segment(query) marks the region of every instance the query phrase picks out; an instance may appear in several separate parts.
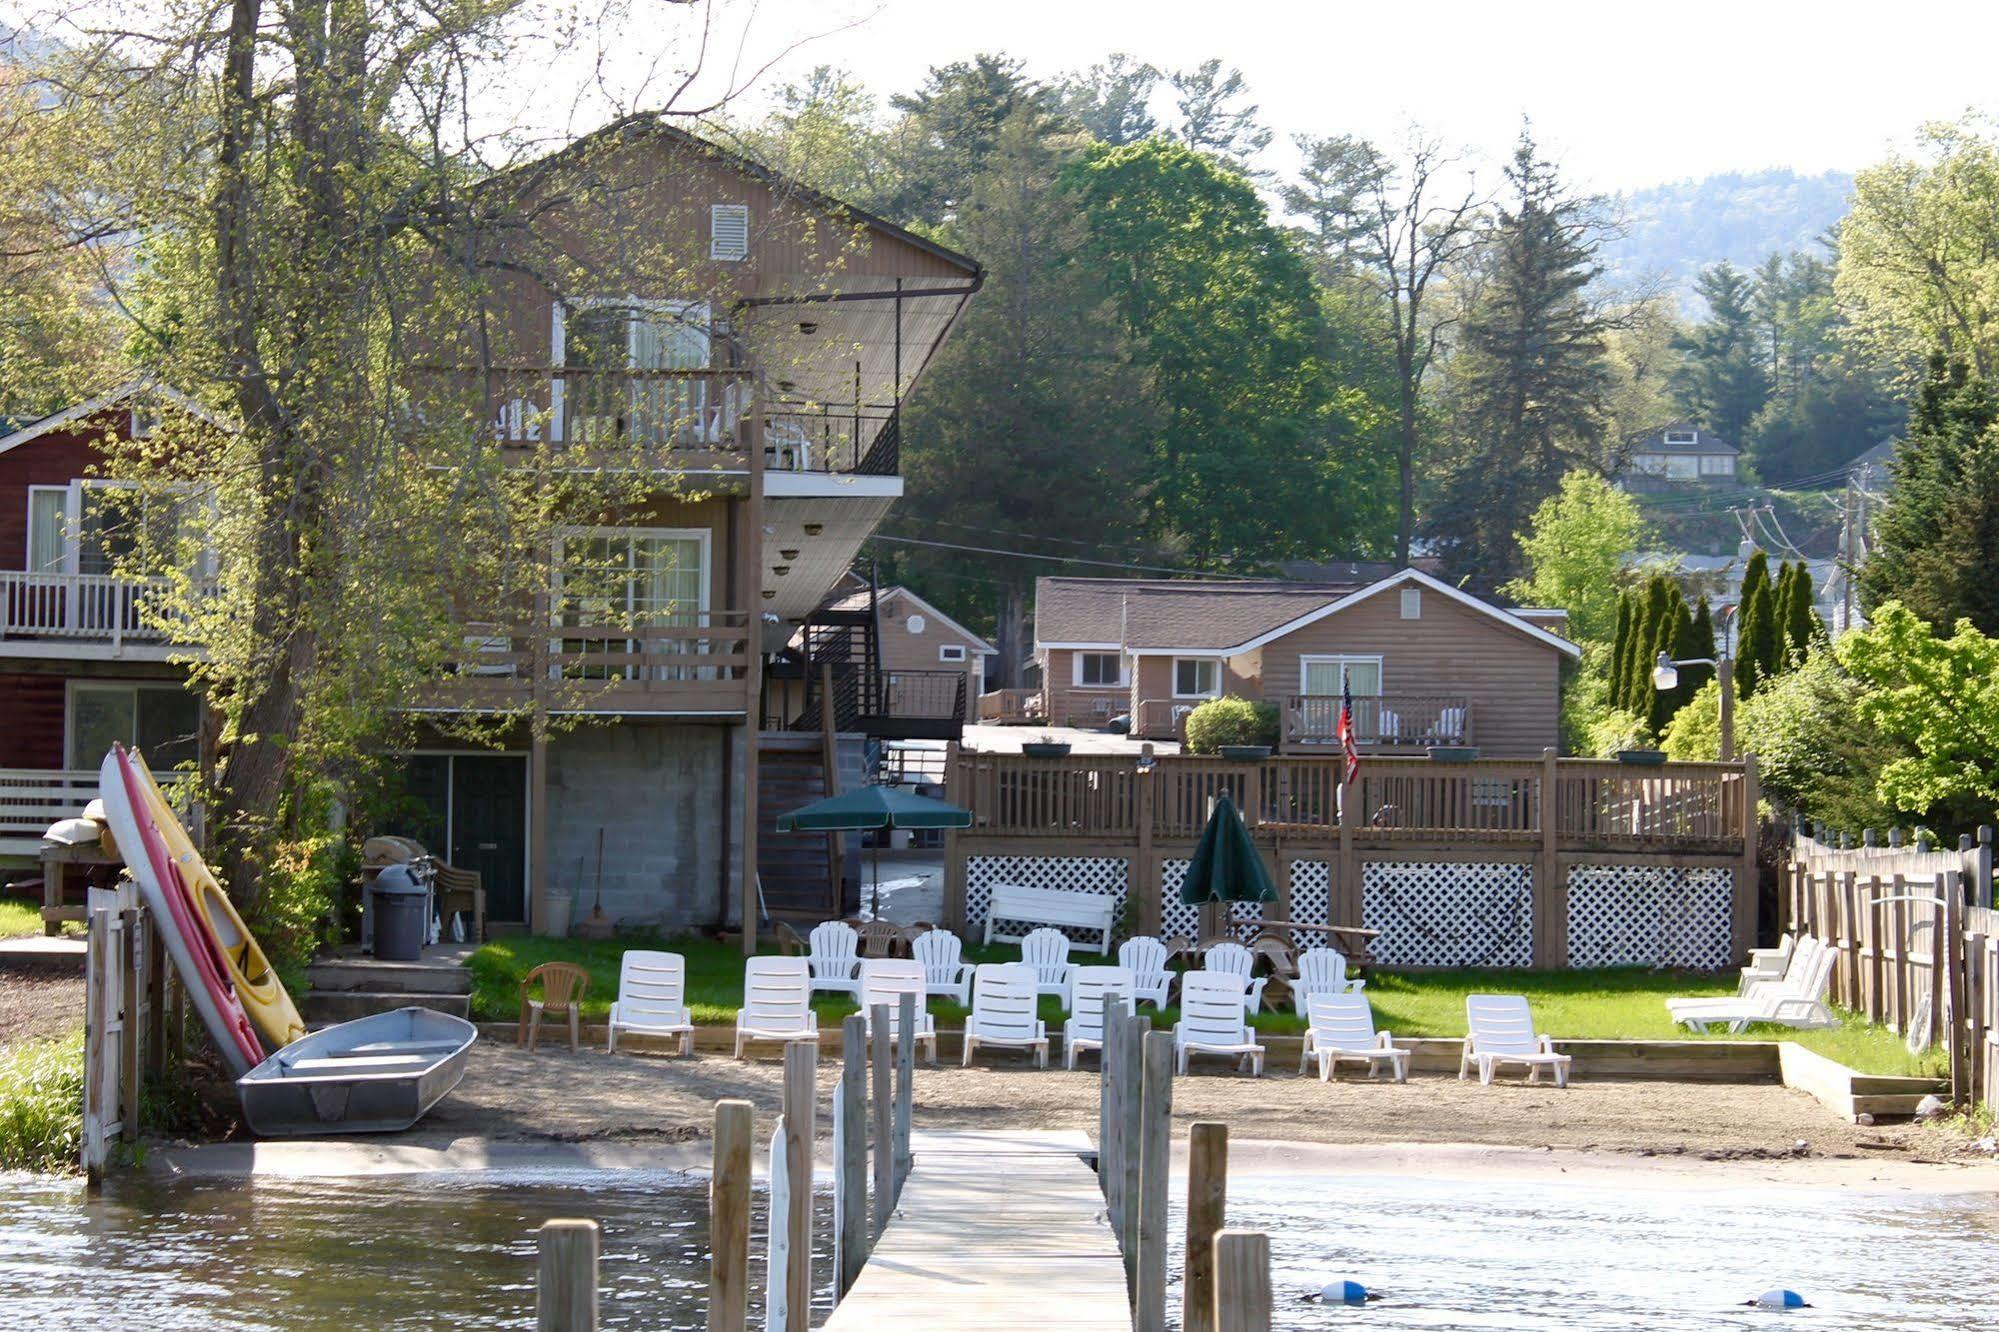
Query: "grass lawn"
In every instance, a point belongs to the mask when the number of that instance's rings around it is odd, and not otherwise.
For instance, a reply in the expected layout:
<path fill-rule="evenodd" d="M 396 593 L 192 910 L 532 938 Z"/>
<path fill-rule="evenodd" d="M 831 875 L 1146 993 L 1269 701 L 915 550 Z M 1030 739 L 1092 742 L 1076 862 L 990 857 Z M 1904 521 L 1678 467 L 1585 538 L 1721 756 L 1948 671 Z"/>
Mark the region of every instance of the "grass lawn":
<path fill-rule="evenodd" d="M 1540 1029 L 1560 1039 L 1702 1039 L 1670 1024 L 1663 1000 L 1676 996 L 1725 996 L 1735 993 L 1734 978 L 1627 968 L 1560 972 L 1473 970 L 1434 972 L 1373 972 L 1366 987 L 1378 1025 L 1400 1036 L 1463 1037 L 1465 995 L 1478 992 L 1519 993 L 1529 997 Z M 660 948 L 678 952 L 686 959 L 688 999 L 696 1023 L 731 1024 L 741 1002 L 742 960 L 739 950 L 702 938 L 589 941 L 519 936 L 489 942 L 471 957 L 473 1018 L 484 1021 L 514 1021 L 519 1015 L 519 980 L 542 961 L 570 961 L 586 966 L 592 978 L 583 1008 L 586 1020 L 602 1021 L 616 993 L 620 957 L 627 948 Z M 1736 1039 L 1791 1039 L 1861 1071 L 1880 1074 L 1939 1074 L 1946 1069 L 1939 1051 L 1911 1057 L 1893 1033 L 1850 1019 L 1845 1027 L 1816 1033 L 1759 1027 Z M 1254 1015 L 1252 1025 L 1269 1035 L 1298 1034 L 1305 1021 L 1287 1008 Z M 851 1000 L 824 994 L 814 1003 L 823 1029 L 834 1028 L 855 1009 Z M 966 947 L 965 956 L 971 962 L 1018 960 L 1016 946 Z M 930 1010 L 945 1028 L 961 1024 L 966 1010 L 951 1001 L 932 1000 Z M 1053 996 L 1042 999 L 1041 1012 L 1052 1033 L 1058 1032 L 1065 1013 Z M 1178 1015 L 1170 1007 L 1154 1023 L 1170 1025 Z M 1731 1039 L 1720 1033 L 1705 1039 Z"/>
<path fill-rule="evenodd" d="M 0 897 L 0 939 L 41 934 L 42 922 L 40 914 L 40 902 L 20 898 Z"/>

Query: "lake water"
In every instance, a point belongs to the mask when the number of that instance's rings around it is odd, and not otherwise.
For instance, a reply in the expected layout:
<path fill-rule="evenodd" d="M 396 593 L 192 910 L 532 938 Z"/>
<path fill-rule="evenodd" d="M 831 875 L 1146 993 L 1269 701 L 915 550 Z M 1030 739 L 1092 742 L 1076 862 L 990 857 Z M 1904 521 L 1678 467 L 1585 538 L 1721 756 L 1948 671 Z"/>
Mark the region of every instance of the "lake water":
<path fill-rule="evenodd" d="M 1231 1180 L 1230 1224 L 1271 1234 L 1279 1328 L 1515 1329 L 1552 1327 L 1675 1332 L 1722 1328 L 1906 1329 L 1999 1328 L 1999 1204 L 1989 1198 L 1750 1188 L 1719 1190 L 1540 1182 L 1255 1175 Z M 679 1175 L 619 1172 L 526 1183 L 469 1175 L 226 1184 L 114 1180 L 96 1202 L 68 1183 L 0 1179 L 0 1329 L 372 1329 L 533 1327 L 535 1227 L 552 1216 L 587 1215 L 601 1223 L 604 1326 L 666 1330 L 704 1326 L 706 1185 Z M 1358 1280 L 1385 1297 L 1363 1310 L 1308 1303 L 1303 1295 L 1338 1277 Z M 1775 1285 L 1799 1289 L 1817 1307 L 1788 1315 L 1741 1308 L 1741 1301 Z M 760 1310 L 764 1195 L 756 1203 L 753 1311 Z M 831 1224 L 823 1196 L 815 1232 L 823 1281 Z M 1184 1231 L 1176 1199 L 1173 1234 Z"/>

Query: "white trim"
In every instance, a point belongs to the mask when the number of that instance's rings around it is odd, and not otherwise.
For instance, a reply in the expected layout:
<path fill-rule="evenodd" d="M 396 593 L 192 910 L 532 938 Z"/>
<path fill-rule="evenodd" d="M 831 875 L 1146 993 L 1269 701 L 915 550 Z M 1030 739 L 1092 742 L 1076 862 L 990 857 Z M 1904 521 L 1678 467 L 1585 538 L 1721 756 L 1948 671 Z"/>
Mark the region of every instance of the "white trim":
<path fill-rule="evenodd" d="M 965 665 L 971 654 L 966 646 L 962 644 L 938 644 L 939 663 Z M 956 652 L 955 656 L 949 655 Z"/>
<path fill-rule="evenodd" d="M 78 403 L 27 425 L 0 439 L 1 454 L 102 411 L 117 406 L 140 393 L 152 394 L 218 429 L 230 429 L 229 424 L 195 400 L 172 388 L 137 378 L 105 393 Z"/>
<path fill-rule="evenodd" d="M 1089 651 L 1077 651 L 1072 654 L 1071 687 L 1078 689 L 1115 690 L 1127 689 L 1129 685 L 1129 673 L 1124 655 L 1113 648 Z M 1118 679 L 1110 683 L 1084 681 L 1082 664 L 1085 656 L 1116 656 L 1118 663 Z"/>
<path fill-rule="evenodd" d="M 1377 693 L 1385 693 L 1386 684 L 1384 655 L 1378 654 L 1329 653 L 1300 653 L 1299 658 L 1298 681 L 1298 694 L 1308 695 L 1305 685 L 1308 665 L 1339 663 L 1346 665 L 1371 662 L 1375 667 L 1377 683 Z"/>
<path fill-rule="evenodd" d="M 800 472 L 765 469 L 765 494 L 768 498 L 823 499 L 900 498 L 905 491 L 902 477 L 860 476 L 832 473 Z"/>
<path fill-rule="evenodd" d="M 1581 648 L 1576 644 L 1414 568 L 1408 568 L 1287 622 L 1234 647 L 1206 650 L 1211 655 L 1232 656 L 1255 649 L 1387 590 L 1412 581 L 1515 629 L 1519 632 L 1574 659 L 1581 658 Z M 1164 655 L 1171 650 L 1147 649 L 1147 654 Z"/>
<path fill-rule="evenodd" d="M 1037 652 L 1055 650 L 1079 651 L 1124 652 L 1123 644 L 1114 641 L 1098 642 L 1067 641 L 1045 642 L 1037 640 L 1034 647 Z"/>
<path fill-rule="evenodd" d="M 203 659 L 204 653 L 192 646 L 153 642 L 139 643 L 128 641 L 119 646 L 104 642 L 91 643 L 62 640 L 0 638 L 0 658 L 26 660 L 120 661 L 167 663 Z"/>
<path fill-rule="evenodd" d="M 933 617 L 941 624 L 968 641 L 968 645 L 977 645 L 976 649 L 981 656 L 995 654 L 996 650 L 982 637 L 974 633 L 914 592 L 902 585 L 895 585 L 878 593 L 878 601 L 898 597 L 903 598 L 921 608 L 922 612 Z"/>
<path fill-rule="evenodd" d="M 62 748 L 65 766 L 72 767 L 74 734 L 75 700 L 79 689 L 122 690 L 133 691 L 133 732 L 125 742 L 136 747 L 139 741 L 136 731 L 138 721 L 136 691 L 140 689 L 168 690 L 186 695 L 193 701 L 196 711 L 198 729 L 204 722 L 204 699 L 188 689 L 186 680 L 161 679 L 136 679 L 109 677 L 71 677 L 65 679 Z"/>
<path fill-rule="evenodd" d="M 1171 697 L 1175 699 L 1215 699 L 1221 696 L 1225 666 L 1222 658 L 1214 655 L 1202 654 L 1177 656 L 1172 659 L 1170 683 L 1172 688 Z M 1210 690 L 1198 692 L 1182 692 L 1179 687 L 1178 666 L 1183 662 L 1206 663 L 1214 668 L 1214 685 Z"/>
<path fill-rule="evenodd" d="M 70 535 L 70 510 L 75 501 L 73 484 L 30 484 L 27 488 L 27 515 L 25 525 L 25 543 L 22 568 L 28 572 L 71 573 L 72 554 L 75 544 Z M 37 493 L 58 493 L 62 495 L 61 530 L 57 533 L 63 552 L 58 569 L 35 569 L 33 560 L 35 543 L 35 497 Z"/>

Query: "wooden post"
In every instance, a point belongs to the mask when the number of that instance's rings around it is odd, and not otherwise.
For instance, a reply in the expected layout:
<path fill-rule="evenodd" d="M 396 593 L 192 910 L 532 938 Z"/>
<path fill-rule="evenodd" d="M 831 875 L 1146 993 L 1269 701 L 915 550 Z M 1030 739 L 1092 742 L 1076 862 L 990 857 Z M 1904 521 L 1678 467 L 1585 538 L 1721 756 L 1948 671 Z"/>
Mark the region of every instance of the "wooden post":
<path fill-rule="evenodd" d="M 545 1222 L 538 1230 L 538 1256 L 537 1311 L 539 1332 L 594 1332 L 598 1325 L 598 1283 L 599 1229 L 596 1221 L 585 1219 L 556 1219 Z"/>
<path fill-rule="evenodd" d="M 873 1230 L 877 1239 L 888 1223 L 895 1191 L 893 1176 L 893 1100 L 890 1039 L 890 1009 L 885 1003 L 872 1006 L 870 1017 L 873 1082 Z"/>
<path fill-rule="evenodd" d="M 741 422 L 738 435 L 744 442 L 748 480 L 748 492 L 737 533 L 740 545 L 736 598 L 744 623 L 744 754 L 741 769 L 742 811 L 740 884 L 743 952 L 746 957 L 758 951 L 759 779 L 762 690 L 763 535 L 765 519 L 765 453 L 761 413 L 753 410 Z"/>
<path fill-rule="evenodd" d="M 1759 869 L 1758 856 L 1760 824 L 1757 811 L 1760 795 L 1756 756 L 1752 753 L 1741 757 L 1742 823 L 1743 846 L 1736 890 L 1733 896 L 1730 922 L 1732 957 L 1738 962 L 1746 962 L 1749 952 L 1755 946 L 1759 892 Z"/>
<path fill-rule="evenodd" d="M 1184 1282 L 1182 1308 L 1182 1332 L 1214 1332 L 1215 1292 L 1215 1235 L 1226 1225 L 1227 1124 L 1202 1121 L 1191 1126 L 1189 1140 Z"/>
<path fill-rule="evenodd" d="M 894 1185 L 897 1197 L 911 1166 L 911 1137 L 913 1102 L 913 1072 L 916 1025 L 916 997 L 906 991 L 899 998 L 898 1026 L 899 1042 L 896 1048 L 896 1086 L 893 1121 L 893 1149 Z"/>
<path fill-rule="evenodd" d="M 1339 774 L 1334 776 L 1338 802 L 1338 836 L 1329 901 L 1328 925 L 1362 927 L 1362 895 L 1355 834 L 1358 825 L 1359 803 L 1367 780 L 1364 762 L 1353 783 L 1344 783 Z"/>
<path fill-rule="evenodd" d="M 1558 829 L 1557 807 L 1558 750 L 1548 746 L 1543 752 L 1537 807 L 1540 843 L 1533 870 L 1536 881 L 1534 944 L 1534 966 L 1546 969 L 1560 968 L 1567 965 L 1567 915 L 1566 886 L 1561 877 L 1557 835 Z"/>
<path fill-rule="evenodd" d="M 111 911 L 92 907 L 86 917 L 86 1029 L 81 1157 L 88 1191 L 94 1192 L 101 1187 L 103 1167 L 108 1156 L 107 1120 L 111 1111 L 106 1102 L 103 1072 L 108 1060 L 104 1044 L 108 1030 L 110 1015 L 109 957 L 112 951 L 111 923 L 115 917 Z"/>
<path fill-rule="evenodd" d="M 1170 1114 L 1175 1055 L 1175 1038 L 1168 1032 L 1149 1032 L 1145 1038 L 1142 1055 L 1139 1206 L 1137 1295 L 1134 1304 L 1134 1332 L 1165 1332 L 1168 1224 L 1168 1195 L 1170 1187 Z"/>
<path fill-rule="evenodd" d="M 1124 1050 L 1120 1063 L 1120 1217 L 1121 1246 L 1125 1262 L 1128 1287 L 1134 1301 L 1137 1297 L 1138 1263 L 1138 1223 L 1141 1207 L 1140 1178 L 1142 1155 L 1142 1070 L 1144 1045 L 1153 1023 L 1149 1016 L 1136 1016 L 1124 1024 Z"/>
<path fill-rule="evenodd" d="M 787 1223 L 789 1258 L 787 1266 L 787 1332 L 810 1332 L 812 1277 L 812 1250 L 811 1246 L 813 1158 L 815 1119 L 817 1045 L 808 1041 L 790 1041 L 785 1044 L 783 1095 L 787 1173 L 791 1182 Z"/>
<path fill-rule="evenodd" d="M 140 909 L 128 906 L 119 911 L 120 933 L 117 957 L 115 1001 L 119 1008 L 119 1087 L 115 1109 L 122 1136 L 129 1141 L 137 1138 L 140 1092 L 143 987 L 144 945 Z"/>
<path fill-rule="evenodd" d="M 1942 974 L 1942 1009 L 1934 1013 L 1938 1026 L 1948 1044 L 1953 1104 L 1968 1106 L 1972 1102 L 1969 1055 L 1966 1045 L 1967 1013 L 1964 960 L 1964 933 L 1962 888 L 1957 875 L 1938 874 L 1936 878 L 1938 894 L 1945 902 L 1935 947 L 1940 951 L 1937 961 Z"/>
<path fill-rule="evenodd" d="M 718 1100 L 714 1110 L 713 1158 L 710 1193 L 710 1279 L 707 1321 L 708 1332 L 744 1332 L 747 1326 L 753 1130 L 753 1106 L 748 1100 Z"/>
<path fill-rule="evenodd" d="M 1868 893 L 1869 909 L 1868 948 L 1869 954 L 1869 986 L 1867 1016 L 1871 1022 L 1880 1023 L 1884 1021 L 1886 1012 L 1885 991 L 1885 910 L 1878 899 L 1883 895 L 1880 877 L 1872 876 Z"/>
<path fill-rule="evenodd" d="M 835 1203 L 839 1232 L 835 1261 L 839 1294 L 844 1295 L 859 1277 L 870 1249 L 868 1217 L 866 1091 L 867 1065 L 866 1020 L 856 1013 L 843 1021 L 843 1072 L 839 1089 L 839 1128 L 834 1149 L 841 1166 L 841 1185 Z"/>
<path fill-rule="evenodd" d="M 1268 1235 L 1258 1232 L 1223 1230 L 1215 1238 L 1215 1260 L 1214 1327 L 1217 1332 L 1269 1332 L 1272 1326 L 1272 1294 Z"/>
<path fill-rule="evenodd" d="M 1154 845 L 1154 829 L 1158 766 L 1152 757 L 1152 744 L 1147 742 L 1141 746 L 1140 764 L 1132 771 L 1136 849 L 1130 864 L 1130 881 L 1128 893 L 1129 917 L 1137 934 L 1157 935 L 1161 927 L 1163 909 L 1159 862 Z"/>
<path fill-rule="evenodd" d="M 1122 1236 L 1122 1076 L 1122 1064 L 1126 1025 L 1130 1018 L 1123 1005 L 1104 1011 L 1104 1043 L 1100 1055 L 1100 1117 L 1098 1169 L 1100 1186 L 1106 1201 L 1106 1207 L 1114 1232 Z"/>
<path fill-rule="evenodd" d="M 826 798 L 838 795 L 838 759 L 837 726 L 833 705 L 833 674 L 830 662 L 822 662 L 820 674 L 820 706 L 822 762 Z M 835 831 L 826 833 L 829 876 L 832 891 L 829 918 L 839 918 L 844 906 L 844 842 L 842 833 Z"/>

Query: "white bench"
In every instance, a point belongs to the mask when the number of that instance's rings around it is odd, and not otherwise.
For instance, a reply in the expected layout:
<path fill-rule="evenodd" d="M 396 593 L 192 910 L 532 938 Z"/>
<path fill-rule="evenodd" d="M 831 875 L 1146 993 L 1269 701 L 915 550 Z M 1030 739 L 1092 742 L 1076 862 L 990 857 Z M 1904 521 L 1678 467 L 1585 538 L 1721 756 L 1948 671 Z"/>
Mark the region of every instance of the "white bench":
<path fill-rule="evenodd" d="M 1000 920 L 1038 925 L 1067 926 L 1098 932 L 1101 939 L 1095 951 L 1107 955 L 1110 950 L 1110 939 L 1117 908 L 1116 898 L 1107 894 L 1037 888 L 1008 884 L 995 884 L 985 926 L 984 942 L 989 944 L 995 940 L 1018 942 L 1025 938 L 1023 934 L 997 932 L 995 923 Z"/>

